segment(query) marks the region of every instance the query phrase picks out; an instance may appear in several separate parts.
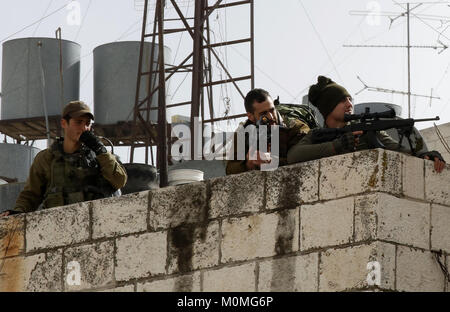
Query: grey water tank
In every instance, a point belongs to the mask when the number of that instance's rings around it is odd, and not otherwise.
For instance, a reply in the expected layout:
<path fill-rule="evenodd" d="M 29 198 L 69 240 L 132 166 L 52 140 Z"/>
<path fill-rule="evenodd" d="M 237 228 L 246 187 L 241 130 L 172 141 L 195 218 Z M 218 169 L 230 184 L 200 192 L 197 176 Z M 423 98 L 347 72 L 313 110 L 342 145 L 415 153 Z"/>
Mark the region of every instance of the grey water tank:
<path fill-rule="evenodd" d="M 25 182 L 27 179 L 31 165 L 35 157 L 40 150 L 37 148 L 29 146 L 17 144 L 0 143 L 0 177 L 4 178 L 13 179 L 17 179 L 17 182 Z"/>
<path fill-rule="evenodd" d="M 45 100 L 48 115 L 61 115 L 62 106 L 70 101 L 79 99 L 80 65 L 80 45 L 72 41 L 62 40 L 62 63 L 64 88 L 63 93 L 64 98 L 61 104 L 60 55 L 59 40 L 52 38 L 22 38 L 8 41 L 3 44 L 2 73 L 2 95 L 1 120 L 37 117 L 45 116 L 42 92 L 42 86 L 41 63 L 43 69 L 45 85 Z M 41 47 L 37 46 L 40 41 Z M 39 50 L 41 55 L 39 59 Z"/>
<path fill-rule="evenodd" d="M 140 41 L 126 41 L 110 43 L 99 46 L 94 49 L 94 108 L 95 122 L 102 125 L 115 124 L 120 121 L 127 121 L 133 119 L 133 110 L 135 103 L 137 75 L 139 59 Z M 142 71 L 149 71 L 150 66 L 151 42 L 146 42 L 144 46 Z M 140 100 L 144 99 L 147 93 L 147 87 L 149 75 L 144 75 L 141 80 L 140 91 Z M 153 71 L 157 71 L 158 49 L 158 45 L 155 45 L 154 53 Z M 164 46 L 164 58 L 166 64 L 170 63 L 170 49 Z M 157 110 L 152 110 L 150 114 L 150 120 L 155 123 L 157 122 Z M 153 97 L 151 107 L 157 107 L 158 101 L 158 92 L 156 92 Z M 153 74 L 152 78 L 158 86 L 158 74 Z"/>

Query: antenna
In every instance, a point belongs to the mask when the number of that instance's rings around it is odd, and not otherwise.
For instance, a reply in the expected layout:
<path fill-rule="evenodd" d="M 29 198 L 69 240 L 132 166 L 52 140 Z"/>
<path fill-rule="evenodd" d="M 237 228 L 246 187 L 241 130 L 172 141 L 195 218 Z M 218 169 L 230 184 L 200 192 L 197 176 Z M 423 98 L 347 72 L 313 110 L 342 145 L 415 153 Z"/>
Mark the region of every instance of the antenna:
<path fill-rule="evenodd" d="M 408 96 L 408 118 L 411 118 L 411 94 L 411 75 L 410 48 L 431 48 L 436 50 L 441 49 L 438 53 L 439 54 L 448 48 L 448 46 L 442 43 L 439 39 L 443 32 L 440 32 L 437 40 L 440 46 L 422 45 L 416 45 L 414 46 L 410 45 L 410 12 L 422 5 L 424 3 L 415 3 L 417 5 L 410 9 L 411 3 L 407 2 L 406 12 L 397 13 L 393 12 L 382 12 L 375 14 L 369 11 L 350 11 L 350 15 L 367 15 L 370 13 L 371 16 L 386 16 L 390 19 L 389 30 L 395 20 L 406 15 L 407 19 L 407 46 L 401 45 L 343 45 L 343 47 L 358 47 L 381 48 L 407 48 L 408 72 L 408 90 L 407 92 L 392 90 L 381 88 L 373 88 L 369 87 L 358 77 L 365 87 L 357 93 L 355 95 L 366 89 L 370 91 L 386 92 L 393 93 L 404 94 Z M 423 15 L 422 19 L 437 20 L 442 23 L 450 21 L 450 18 L 446 17 L 430 15 Z M 415 94 L 414 96 L 426 97 L 431 99 L 437 97 L 420 95 Z M 438 3 L 449 3 L 447 2 L 435 2 Z M 419 15 L 412 14 L 417 17 Z M 398 16 L 391 17 L 396 14 Z M 400 5 L 400 2 L 395 4 Z"/>

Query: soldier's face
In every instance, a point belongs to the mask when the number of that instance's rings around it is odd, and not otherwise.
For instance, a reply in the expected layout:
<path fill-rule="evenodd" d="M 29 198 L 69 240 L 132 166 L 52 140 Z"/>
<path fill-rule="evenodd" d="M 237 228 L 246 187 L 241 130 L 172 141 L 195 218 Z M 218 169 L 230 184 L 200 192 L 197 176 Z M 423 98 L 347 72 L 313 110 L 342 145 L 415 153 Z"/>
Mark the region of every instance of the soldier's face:
<path fill-rule="evenodd" d="M 341 101 L 327 117 L 328 120 L 330 118 L 343 123 L 345 114 L 349 114 L 352 113 L 353 106 L 351 97 L 347 97 L 342 101 Z"/>
<path fill-rule="evenodd" d="M 61 125 L 64 130 L 65 139 L 67 139 L 74 142 L 78 142 L 80 135 L 85 131 L 87 131 L 91 129 L 91 119 L 87 116 L 80 116 L 82 117 L 71 118 L 67 123 L 67 120 L 63 119 L 62 120 Z"/>
<path fill-rule="evenodd" d="M 252 113 L 247 113 L 249 119 L 253 122 L 255 122 L 260 119 L 260 117 L 264 115 L 268 117 L 272 122 L 271 124 L 278 124 L 279 122 L 277 116 L 276 110 L 272 99 L 269 97 L 264 101 L 260 103 L 254 102 L 253 104 L 254 112 Z"/>

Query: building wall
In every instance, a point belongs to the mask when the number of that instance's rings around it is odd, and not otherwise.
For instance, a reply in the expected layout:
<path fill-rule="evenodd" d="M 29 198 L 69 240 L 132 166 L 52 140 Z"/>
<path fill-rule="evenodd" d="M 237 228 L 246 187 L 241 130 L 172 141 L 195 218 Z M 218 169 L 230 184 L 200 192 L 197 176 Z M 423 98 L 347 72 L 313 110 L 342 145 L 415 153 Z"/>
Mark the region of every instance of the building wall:
<path fill-rule="evenodd" d="M 450 153 L 446 150 L 444 146 L 438 137 L 434 127 L 430 127 L 419 131 L 424 139 L 426 143 L 429 150 L 436 150 L 441 153 L 444 159 L 448 162 L 450 162 Z M 445 142 L 450 146 L 450 123 L 446 123 L 438 126 L 438 128 L 444 138 Z"/>
<path fill-rule="evenodd" d="M 436 251 L 443 250 L 441 262 L 448 267 L 450 248 L 450 165 L 440 175 L 434 171 L 432 162 L 380 149 L 332 157 L 284 167 L 272 172 L 252 172 L 126 195 L 119 198 L 93 201 L 0 219 L 0 290 L 5 291 L 326 291 L 364 290 L 403 291 L 448 291 L 449 287 L 436 259 Z"/>

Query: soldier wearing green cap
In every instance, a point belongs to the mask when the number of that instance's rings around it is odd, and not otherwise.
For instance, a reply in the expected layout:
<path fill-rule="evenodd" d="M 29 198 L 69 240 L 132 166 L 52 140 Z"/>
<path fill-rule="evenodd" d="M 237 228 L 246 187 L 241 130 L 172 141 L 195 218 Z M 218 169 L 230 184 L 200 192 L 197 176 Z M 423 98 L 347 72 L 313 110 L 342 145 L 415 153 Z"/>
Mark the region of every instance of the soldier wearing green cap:
<path fill-rule="evenodd" d="M 345 114 L 350 114 L 353 108 L 351 96 L 346 89 L 325 76 L 318 76 L 317 84 L 311 85 L 308 94 L 308 98 L 311 103 L 318 108 L 324 119 L 324 127 L 333 128 L 341 128 L 347 125 L 344 119 Z M 360 131 L 348 132 L 330 142 L 318 143 L 314 144 L 312 138 L 312 133 L 309 133 L 288 151 L 287 160 L 289 164 L 294 163 L 307 161 L 340 154 L 362 150 L 368 148 L 368 140 L 367 135 Z M 379 131 L 376 134 L 381 143 L 388 149 L 410 154 L 411 152 L 401 146 L 384 131 Z M 421 154 L 420 157 L 434 160 L 435 164 L 435 171 L 440 172 L 443 170 L 445 163 L 439 153 L 434 151 Z"/>
<path fill-rule="evenodd" d="M 10 214 L 36 211 L 41 204 L 43 208 L 48 208 L 113 196 L 118 190 L 124 186 L 127 180 L 126 170 L 116 158 L 115 156 L 108 152 L 101 141 L 91 130 L 91 122 L 94 117 L 88 105 L 81 101 L 73 101 L 64 107 L 60 126 L 64 129 L 64 138 L 57 140 L 48 148 L 37 154 L 30 169 L 30 173 L 23 190 L 19 195 L 13 210 L 9 210 L 1 214 L 0 217 Z"/>

